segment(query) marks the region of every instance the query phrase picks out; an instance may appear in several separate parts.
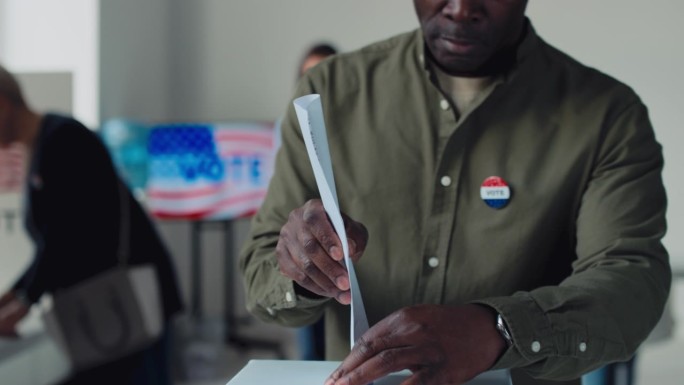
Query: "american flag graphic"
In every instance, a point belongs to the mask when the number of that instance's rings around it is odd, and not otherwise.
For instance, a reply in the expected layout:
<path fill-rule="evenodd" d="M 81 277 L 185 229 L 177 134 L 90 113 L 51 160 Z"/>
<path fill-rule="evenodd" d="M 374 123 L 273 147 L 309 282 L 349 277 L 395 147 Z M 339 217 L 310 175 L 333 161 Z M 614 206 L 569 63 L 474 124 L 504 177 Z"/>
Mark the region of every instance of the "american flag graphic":
<path fill-rule="evenodd" d="M 163 125 L 152 128 L 148 141 L 149 172 L 146 191 L 148 208 L 154 216 L 164 218 L 207 219 L 227 219 L 251 215 L 258 209 L 264 199 L 273 168 L 274 154 L 273 125 L 264 123 L 231 123 L 227 124 L 185 124 Z"/>
<path fill-rule="evenodd" d="M 28 153 L 25 147 L 20 144 L 16 143 L 0 149 L 0 193 L 19 192 L 23 189 L 25 181 L 28 164 Z"/>

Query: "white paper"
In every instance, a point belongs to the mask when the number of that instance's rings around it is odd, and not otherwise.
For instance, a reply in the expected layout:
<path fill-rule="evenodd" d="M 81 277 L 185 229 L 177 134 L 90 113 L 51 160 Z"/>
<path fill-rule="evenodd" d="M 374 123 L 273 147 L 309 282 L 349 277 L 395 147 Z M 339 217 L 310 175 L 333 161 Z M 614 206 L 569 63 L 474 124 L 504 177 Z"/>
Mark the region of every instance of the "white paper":
<path fill-rule="evenodd" d="M 355 342 L 368 330 L 369 326 L 353 264 L 350 258 L 344 223 L 340 213 L 327 137 L 320 96 L 316 93 L 298 98 L 293 102 L 318 187 L 324 207 L 342 244 L 344 259 L 349 277 L 351 296 L 350 346 L 353 347 Z"/>

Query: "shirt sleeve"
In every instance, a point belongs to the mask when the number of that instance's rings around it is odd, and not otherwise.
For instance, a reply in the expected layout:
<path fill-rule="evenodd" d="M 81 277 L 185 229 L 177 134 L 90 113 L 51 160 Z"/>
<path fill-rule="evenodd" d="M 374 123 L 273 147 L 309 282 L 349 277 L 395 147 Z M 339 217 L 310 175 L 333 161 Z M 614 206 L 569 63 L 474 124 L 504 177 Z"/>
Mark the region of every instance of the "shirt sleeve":
<path fill-rule="evenodd" d="M 320 317 L 329 299 L 313 299 L 297 294 L 295 290 L 294 282 L 280 273 L 274 251 L 278 241 L 281 227 L 286 223 L 289 213 L 309 200 L 319 196 L 305 146 L 291 102 L 281 126 L 282 134 L 282 145 L 277 154 L 273 177 L 270 182 L 266 198 L 259 211 L 253 219 L 250 232 L 240 257 L 240 266 L 244 277 L 248 311 L 266 322 L 274 322 L 287 326 L 300 326 L 312 323 Z M 304 78 L 298 86 L 296 96 L 317 93 L 309 78 Z"/>
<path fill-rule="evenodd" d="M 543 287 L 505 297 L 488 298 L 477 302 L 493 307 L 502 315 L 510 330 L 514 343 L 495 364 L 495 368 L 522 368 L 533 377 L 555 380 L 571 379 L 608 362 L 627 360 L 644 340 L 660 318 L 670 288 L 671 274 L 667 253 L 661 242 L 666 230 L 666 197 L 661 176 L 663 161 L 661 146 L 657 143 L 644 105 L 638 101 L 626 107 L 613 122 L 605 127 L 595 159 L 592 175 L 584 193 L 576 221 L 576 260 L 573 264 L 573 274 L 556 286 Z"/>

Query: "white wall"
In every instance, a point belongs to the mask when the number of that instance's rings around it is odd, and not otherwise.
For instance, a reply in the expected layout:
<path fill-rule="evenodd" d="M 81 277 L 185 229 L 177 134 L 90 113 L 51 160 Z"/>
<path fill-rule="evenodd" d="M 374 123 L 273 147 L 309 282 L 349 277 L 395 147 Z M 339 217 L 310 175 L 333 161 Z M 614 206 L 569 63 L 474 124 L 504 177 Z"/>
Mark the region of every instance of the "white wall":
<path fill-rule="evenodd" d="M 91 0 L 0 0 L 0 61 L 12 72 L 72 72 L 74 81 L 74 114 L 88 126 L 95 127 L 99 120 L 97 103 L 98 97 L 97 47 L 98 41 L 98 2 Z"/>
<path fill-rule="evenodd" d="M 684 201 L 684 179 L 681 174 L 684 163 L 684 131 L 681 126 L 684 119 L 683 96 L 684 80 L 680 73 L 684 67 L 684 51 L 681 40 L 684 36 L 684 24 L 680 21 L 684 13 L 684 2 L 676 0 L 652 0 L 648 2 L 633 0 L 576 0 L 572 1 L 530 1 L 528 13 L 540 35 L 546 40 L 586 64 L 608 73 L 633 87 L 649 108 L 650 114 L 659 142 L 663 144 L 666 162 L 664 176 L 669 198 L 668 218 L 669 228 L 665 243 L 671 254 L 673 265 L 679 269 L 684 269 Z"/>
<path fill-rule="evenodd" d="M 170 10 L 172 2 L 165 0 L 124 0 L 106 1 L 102 0 L 100 4 L 99 44 L 98 49 L 100 78 L 99 97 L 100 117 L 102 122 L 112 118 L 123 117 L 151 121 L 164 120 L 168 114 L 171 96 L 176 90 L 170 72 L 172 67 L 170 49 L 171 40 L 169 32 L 173 26 Z"/>
<path fill-rule="evenodd" d="M 296 70 L 300 57 L 309 45 L 320 40 L 329 40 L 344 50 L 351 50 L 376 40 L 417 27 L 417 21 L 410 1 L 384 0 L 356 0 L 334 1 L 309 0 L 265 1 L 243 0 L 197 0 L 193 1 L 175 0 L 177 6 L 171 34 L 175 46 L 173 108 L 172 117 L 180 119 L 212 119 L 217 120 L 229 118 L 274 119 L 283 113 L 294 86 Z"/>
<path fill-rule="evenodd" d="M 30 104 L 32 108 L 41 111 L 60 111 L 66 113 L 73 113 L 73 74 L 70 72 L 40 72 L 36 73 L 14 72 L 25 98 Z"/>

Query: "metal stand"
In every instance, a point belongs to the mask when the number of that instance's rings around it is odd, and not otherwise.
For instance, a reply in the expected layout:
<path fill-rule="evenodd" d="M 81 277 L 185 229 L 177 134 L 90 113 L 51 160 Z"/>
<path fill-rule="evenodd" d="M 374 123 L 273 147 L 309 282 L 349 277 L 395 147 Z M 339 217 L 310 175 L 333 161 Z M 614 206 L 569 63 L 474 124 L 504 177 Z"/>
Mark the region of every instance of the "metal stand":
<path fill-rule="evenodd" d="M 279 359 L 285 359 L 285 354 L 279 342 L 257 339 L 239 335 L 238 326 L 249 322 L 248 318 L 240 319 L 236 316 L 234 296 L 234 284 L 238 281 L 234 266 L 234 259 L 232 251 L 232 246 L 234 235 L 233 224 L 232 220 L 224 220 L 210 221 L 198 220 L 191 223 L 191 250 L 192 256 L 191 275 L 192 279 L 191 290 L 191 314 L 196 319 L 202 319 L 202 274 L 201 270 L 202 264 L 202 253 L 201 234 L 206 229 L 220 229 L 223 233 L 224 277 L 224 342 L 241 350 L 256 349 L 273 351 Z"/>

